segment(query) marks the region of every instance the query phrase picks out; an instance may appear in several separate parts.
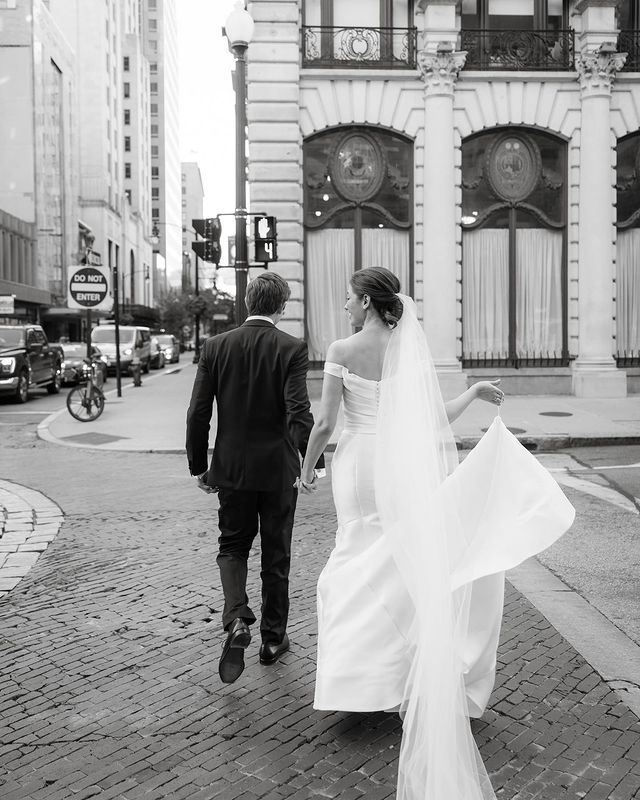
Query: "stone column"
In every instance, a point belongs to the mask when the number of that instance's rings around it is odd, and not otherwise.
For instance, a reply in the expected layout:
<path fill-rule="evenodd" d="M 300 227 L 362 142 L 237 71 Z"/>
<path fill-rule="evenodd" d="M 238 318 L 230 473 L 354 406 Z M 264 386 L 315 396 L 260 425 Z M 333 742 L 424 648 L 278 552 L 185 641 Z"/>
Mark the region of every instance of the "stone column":
<path fill-rule="evenodd" d="M 455 82 L 467 54 L 455 51 L 450 43 L 440 42 L 434 52 L 422 51 L 418 54 L 419 69 L 425 85 L 424 104 L 425 111 L 423 237 L 423 260 L 424 326 L 445 398 L 457 395 L 467 388 L 466 376 L 462 372 L 456 351 L 457 318 L 459 313 L 456 280 L 456 218 L 454 128 L 453 102 Z"/>
<path fill-rule="evenodd" d="M 617 369 L 612 355 L 613 309 L 613 252 L 612 187 L 615 182 L 612 165 L 610 106 L 611 91 L 615 73 L 624 65 L 625 55 L 614 52 L 603 44 L 596 50 L 584 50 L 577 58 L 578 79 L 580 83 L 582 104 L 581 117 L 579 203 L 579 241 L 578 245 L 579 277 L 578 289 L 579 333 L 578 357 L 573 366 L 573 392 L 577 397 L 626 397 L 626 372 Z"/>

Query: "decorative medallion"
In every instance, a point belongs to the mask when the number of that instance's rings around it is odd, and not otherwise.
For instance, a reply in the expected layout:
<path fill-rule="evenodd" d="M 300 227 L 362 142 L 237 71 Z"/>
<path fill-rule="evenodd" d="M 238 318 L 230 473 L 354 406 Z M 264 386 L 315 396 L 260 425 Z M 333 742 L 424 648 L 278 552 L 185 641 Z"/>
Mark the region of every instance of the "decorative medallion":
<path fill-rule="evenodd" d="M 368 200 L 376 195 L 380 189 L 386 173 L 384 156 L 381 148 L 373 138 L 359 133 L 350 133 L 339 141 L 331 157 L 331 178 L 337 192 L 346 200 L 358 203 Z"/>
<path fill-rule="evenodd" d="M 487 152 L 486 161 L 486 173 L 491 187 L 496 196 L 510 203 L 516 203 L 525 200 L 535 188 L 541 176 L 541 157 L 537 145 L 531 140 L 522 136 L 509 133 L 495 140 Z"/>

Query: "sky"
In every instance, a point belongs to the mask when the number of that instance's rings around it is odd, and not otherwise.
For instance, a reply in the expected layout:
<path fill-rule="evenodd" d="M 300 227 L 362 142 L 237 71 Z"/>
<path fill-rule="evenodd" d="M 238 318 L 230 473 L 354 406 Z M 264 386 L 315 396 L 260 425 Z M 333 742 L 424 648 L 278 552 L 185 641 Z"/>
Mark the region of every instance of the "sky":
<path fill-rule="evenodd" d="M 197 161 L 200 168 L 205 192 L 204 207 L 205 217 L 223 213 L 233 213 L 235 208 L 235 99 L 232 83 L 234 60 L 222 31 L 226 19 L 233 7 L 233 0 L 177 0 L 179 48 L 181 140 L 181 161 Z M 232 218 L 223 219 L 223 241 L 234 232 L 234 222 Z"/>

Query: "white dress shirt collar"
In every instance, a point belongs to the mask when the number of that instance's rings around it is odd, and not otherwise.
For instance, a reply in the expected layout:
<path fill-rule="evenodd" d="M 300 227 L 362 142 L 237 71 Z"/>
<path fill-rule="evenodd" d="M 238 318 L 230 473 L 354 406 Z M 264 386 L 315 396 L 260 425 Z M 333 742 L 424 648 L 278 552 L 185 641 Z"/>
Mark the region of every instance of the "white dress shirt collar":
<path fill-rule="evenodd" d="M 255 320 L 262 320 L 270 322 L 271 324 L 275 325 L 275 323 L 271 317 L 259 315 L 251 315 L 246 318 L 245 323 L 246 321 Z"/>

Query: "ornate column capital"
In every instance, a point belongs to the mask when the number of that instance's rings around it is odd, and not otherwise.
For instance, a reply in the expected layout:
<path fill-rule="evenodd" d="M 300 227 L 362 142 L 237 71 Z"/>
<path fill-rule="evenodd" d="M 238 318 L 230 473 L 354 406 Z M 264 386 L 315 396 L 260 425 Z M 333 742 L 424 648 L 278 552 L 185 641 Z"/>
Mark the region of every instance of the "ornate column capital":
<path fill-rule="evenodd" d="M 581 90 L 583 95 L 610 95 L 616 73 L 623 67 L 627 57 L 627 53 L 621 53 L 599 50 L 597 51 L 584 51 L 578 54 L 576 60 L 576 67 Z"/>
<path fill-rule="evenodd" d="M 436 95 L 440 94 L 453 95 L 456 79 L 465 62 L 467 54 L 465 51 L 438 51 L 431 53 L 423 50 L 418 53 L 417 59 L 420 72 L 425 85 L 425 92 L 430 95 Z"/>

